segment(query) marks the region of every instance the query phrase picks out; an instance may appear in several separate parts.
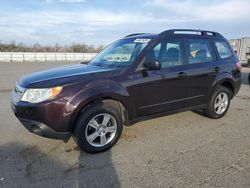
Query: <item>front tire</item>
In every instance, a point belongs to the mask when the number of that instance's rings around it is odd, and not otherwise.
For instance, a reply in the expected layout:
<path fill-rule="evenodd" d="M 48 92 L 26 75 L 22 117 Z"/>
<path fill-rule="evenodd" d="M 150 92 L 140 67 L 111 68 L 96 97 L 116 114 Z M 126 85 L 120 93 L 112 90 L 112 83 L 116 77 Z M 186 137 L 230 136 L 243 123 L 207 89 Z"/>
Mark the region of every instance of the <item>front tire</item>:
<path fill-rule="evenodd" d="M 98 104 L 95 104 L 89 107 L 80 114 L 77 121 L 75 126 L 74 133 L 75 140 L 79 147 L 83 150 L 90 153 L 97 153 L 105 151 L 111 148 L 118 140 L 122 132 L 123 128 L 123 122 L 119 111 L 110 105 L 102 103 Z"/>
<path fill-rule="evenodd" d="M 230 105 L 230 101 L 232 94 L 231 90 L 223 86 L 218 86 L 214 91 L 210 98 L 209 102 L 206 109 L 204 111 L 206 116 L 211 117 L 209 118 L 217 119 L 222 117 L 226 114 L 228 110 Z"/>

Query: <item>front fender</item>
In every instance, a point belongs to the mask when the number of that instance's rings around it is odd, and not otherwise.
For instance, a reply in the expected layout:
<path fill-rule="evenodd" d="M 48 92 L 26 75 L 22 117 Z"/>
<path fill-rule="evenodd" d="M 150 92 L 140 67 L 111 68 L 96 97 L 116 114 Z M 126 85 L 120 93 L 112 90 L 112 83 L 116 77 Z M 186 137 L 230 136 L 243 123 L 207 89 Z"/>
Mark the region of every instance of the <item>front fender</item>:
<path fill-rule="evenodd" d="M 120 84 L 115 83 L 111 83 L 107 84 L 107 83 L 104 85 L 97 85 L 94 87 L 88 87 L 84 88 L 75 94 L 73 98 L 69 101 L 69 102 L 72 107 L 73 105 L 71 118 L 69 123 L 72 130 L 72 128 L 74 123 L 78 115 L 84 107 L 85 107 L 90 103 L 97 101 L 101 99 L 107 98 L 116 100 L 122 103 L 126 109 L 127 109 L 128 113 L 133 112 L 133 108 L 129 93 L 128 93 L 126 89 L 121 86 Z"/>

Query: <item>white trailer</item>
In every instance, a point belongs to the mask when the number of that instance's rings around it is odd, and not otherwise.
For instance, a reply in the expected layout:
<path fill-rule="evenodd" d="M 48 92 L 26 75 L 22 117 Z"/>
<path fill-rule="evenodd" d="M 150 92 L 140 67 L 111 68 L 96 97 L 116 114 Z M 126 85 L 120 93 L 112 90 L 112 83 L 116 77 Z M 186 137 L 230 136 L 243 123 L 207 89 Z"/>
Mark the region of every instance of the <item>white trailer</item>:
<path fill-rule="evenodd" d="M 236 52 L 237 56 L 238 57 L 242 64 L 243 65 L 245 65 L 250 66 L 250 37 L 244 37 L 240 39 L 233 39 L 229 40 L 230 43 L 235 52 Z"/>

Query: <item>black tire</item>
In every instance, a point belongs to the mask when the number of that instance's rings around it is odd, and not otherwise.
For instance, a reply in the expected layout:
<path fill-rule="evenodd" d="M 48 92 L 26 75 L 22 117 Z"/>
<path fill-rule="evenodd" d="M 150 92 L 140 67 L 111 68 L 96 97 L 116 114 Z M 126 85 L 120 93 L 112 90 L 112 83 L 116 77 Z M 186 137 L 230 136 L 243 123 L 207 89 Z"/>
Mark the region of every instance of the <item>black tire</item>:
<path fill-rule="evenodd" d="M 205 115 L 210 118 L 214 119 L 218 119 L 222 117 L 226 114 L 228 110 L 230 105 L 230 101 L 232 97 L 232 91 L 229 89 L 223 86 L 217 86 L 215 90 L 213 92 L 209 100 L 209 102 L 205 110 L 204 111 Z M 218 95 L 222 93 L 224 94 L 226 94 L 228 98 L 228 101 L 226 109 L 220 114 L 217 113 L 214 106 L 216 101 L 215 101 Z"/>
<path fill-rule="evenodd" d="M 96 153 L 103 152 L 109 149 L 114 145 L 115 145 L 118 140 L 119 139 L 123 129 L 123 121 L 118 109 L 115 108 L 111 105 L 103 103 L 97 103 L 99 104 L 94 104 L 88 107 L 86 110 L 82 111 L 78 118 L 74 128 L 74 139 L 79 147 L 83 150 L 89 153 Z M 110 142 L 103 146 L 99 146 L 97 147 L 90 144 L 87 140 L 85 132 L 88 124 L 92 118 L 93 118 L 99 115 L 100 114 L 109 114 L 115 119 L 117 128 L 115 133 L 114 136 Z"/>

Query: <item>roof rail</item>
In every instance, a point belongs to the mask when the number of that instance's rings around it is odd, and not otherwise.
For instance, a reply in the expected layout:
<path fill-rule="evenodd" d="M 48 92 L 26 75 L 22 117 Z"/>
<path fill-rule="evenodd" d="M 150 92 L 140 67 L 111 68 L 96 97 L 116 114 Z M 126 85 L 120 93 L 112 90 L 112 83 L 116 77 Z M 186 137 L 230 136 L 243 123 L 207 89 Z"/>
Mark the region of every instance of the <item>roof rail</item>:
<path fill-rule="evenodd" d="M 195 34 L 199 35 L 210 36 L 215 36 L 222 37 L 222 35 L 216 32 L 203 30 L 186 29 L 170 29 L 172 30 L 167 30 L 160 33 L 159 36 L 171 35 L 178 34 L 191 34 L 195 35 Z"/>
<path fill-rule="evenodd" d="M 124 37 L 125 38 L 138 35 L 148 34 L 150 33 L 133 33 L 135 34 L 130 34 Z"/>

